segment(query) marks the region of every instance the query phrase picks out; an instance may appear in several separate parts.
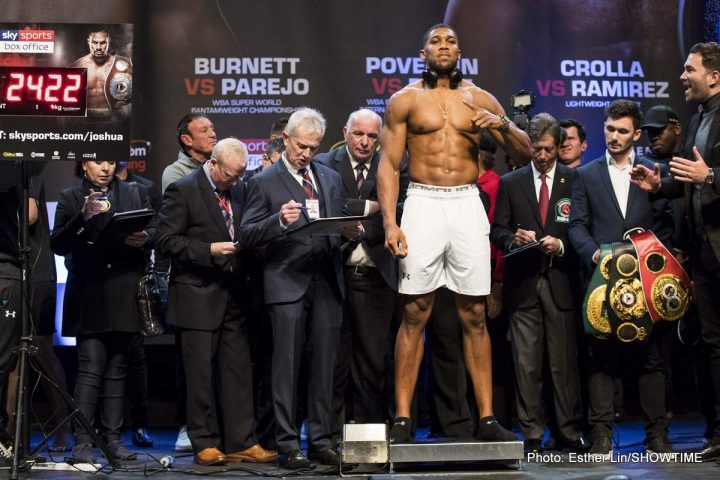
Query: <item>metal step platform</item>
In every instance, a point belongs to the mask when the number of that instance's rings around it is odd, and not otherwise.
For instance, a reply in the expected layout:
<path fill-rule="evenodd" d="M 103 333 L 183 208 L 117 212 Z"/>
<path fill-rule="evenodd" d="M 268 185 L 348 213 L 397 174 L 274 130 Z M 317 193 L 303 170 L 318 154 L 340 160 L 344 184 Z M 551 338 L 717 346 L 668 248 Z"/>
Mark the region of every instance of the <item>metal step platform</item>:
<path fill-rule="evenodd" d="M 346 424 L 344 429 L 342 447 L 342 462 L 350 464 L 363 464 L 372 463 L 389 464 L 392 473 L 394 464 L 404 463 L 463 462 L 475 462 L 494 463 L 519 466 L 524 457 L 523 445 L 522 441 L 502 442 L 469 442 L 465 441 L 451 442 L 422 441 L 404 444 L 390 444 L 387 440 L 387 428 L 385 424 Z"/>
<path fill-rule="evenodd" d="M 452 462 L 475 461 L 496 461 L 500 463 L 513 463 L 524 459 L 523 444 L 520 440 L 511 442 L 453 442 L 447 443 L 423 442 L 408 444 L 390 444 L 388 459 L 389 463 L 430 462 Z"/>

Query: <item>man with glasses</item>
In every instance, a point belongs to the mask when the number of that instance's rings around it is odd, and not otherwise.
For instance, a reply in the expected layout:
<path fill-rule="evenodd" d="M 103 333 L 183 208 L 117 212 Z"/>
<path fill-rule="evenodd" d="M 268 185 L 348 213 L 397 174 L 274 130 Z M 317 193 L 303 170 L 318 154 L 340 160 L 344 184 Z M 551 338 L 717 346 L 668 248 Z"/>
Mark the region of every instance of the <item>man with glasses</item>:
<path fill-rule="evenodd" d="M 341 323 L 344 286 L 341 246 L 342 241 L 339 236 L 308 235 L 300 233 L 293 235 L 288 233 L 269 242 L 265 248 L 264 292 L 273 327 L 272 392 L 277 427 L 276 432 L 280 467 L 292 470 L 315 468 L 315 461 L 327 465 L 339 465 L 341 459 L 332 442 L 332 419 L 331 410 L 335 361 Z M 325 133 L 326 121 L 318 111 L 302 107 L 292 114 L 283 134 L 286 149 L 279 161 L 248 181 L 247 209 L 243 217 L 243 225 L 260 226 L 279 208 L 284 212 L 288 203 L 294 210 L 303 207 L 299 220 L 290 230 L 316 219 L 342 215 L 337 201 L 343 197 L 342 181 L 338 172 L 312 161 Z M 308 457 L 300 451 L 300 437 L 296 422 L 297 410 L 301 361 L 305 353 L 307 357 L 307 399 Z M 351 240 L 360 237 L 359 225 L 341 229 L 340 233 Z"/>
<path fill-rule="evenodd" d="M 244 273 L 238 254 L 241 249 L 253 247 L 281 234 L 281 228 L 289 225 L 299 218 L 298 204 L 283 204 L 281 214 L 269 215 L 262 228 L 250 229 L 239 225 L 245 206 L 244 183 L 238 180 L 245 172 L 248 154 L 246 146 L 237 139 L 229 138 L 217 143 L 210 159 L 198 170 L 167 186 L 159 216 L 157 250 L 172 259 L 167 320 L 178 327 L 187 383 L 187 430 L 198 464 L 209 465 L 243 461 L 266 462 L 275 460 L 277 452 L 264 450 L 258 443 L 253 432 L 253 401 L 248 342 L 246 333 Z"/>
<path fill-rule="evenodd" d="M 373 215 L 371 219 L 361 223 L 362 234 L 358 241 L 349 243 L 344 256 L 346 297 L 340 347 L 338 351 L 334 396 L 335 436 L 339 437 L 343 423 L 353 420 L 358 423 L 384 423 L 388 416 L 386 388 L 385 362 L 390 342 L 391 323 L 397 304 L 397 261 L 384 247 L 384 232 L 381 215 Z M 351 113 L 343 129 L 345 144 L 336 150 L 317 155 L 315 161 L 337 171 L 342 179 L 346 213 L 354 215 L 379 214 L 376 177 L 380 155 L 377 149 L 382 120 L 378 114 L 368 109 L 361 109 Z M 407 171 L 403 170 L 399 206 L 403 204 L 407 185 Z M 345 411 L 345 402 L 348 392 L 350 400 Z"/>
<path fill-rule="evenodd" d="M 576 311 L 570 273 L 574 265 L 566 254 L 570 247 L 567 235 L 571 207 L 570 194 L 576 171 L 558 163 L 562 127 L 548 113 L 540 113 L 530 120 L 528 132 L 532 145 L 532 163 L 501 177 L 491 235 L 492 242 L 508 255 L 505 262 L 503 282 L 503 298 L 510 314 L 510 327 L 517 384 L 517 408 L 520 425 L 524 435 L 526 452 L 541 452 L 545 425 L 542 401 L 543 379 L 543 359 L 546 346 L 554 401 L 558 427 L 564 444 L 576 451 L 586 448 L 587 444 L 581 434 L 582 411 L 580 405 L 575 326 Z M 536 242 L 536 247 L 512 253 L 516 250 Z"/>

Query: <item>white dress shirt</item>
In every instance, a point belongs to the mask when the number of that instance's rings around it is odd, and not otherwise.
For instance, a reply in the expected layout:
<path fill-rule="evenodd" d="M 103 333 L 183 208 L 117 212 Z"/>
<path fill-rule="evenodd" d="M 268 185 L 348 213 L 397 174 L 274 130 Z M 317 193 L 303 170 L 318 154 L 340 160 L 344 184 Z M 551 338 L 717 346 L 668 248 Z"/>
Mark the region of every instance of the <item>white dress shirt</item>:
<path fill-rule="evenodd" d="M 614 158 L 606 150 L 606 157 L 608 164 L 608 170 L 612 186 L 623 217 L 625 218 L 626 214 L 630 185 L 630 173 L 632 170 L 635 158 L 635 151 L 631 150 L 630 155 L 623 166 L 618 166 Z"/>
<path fill-rule="evenodd" d="M 374 267 L 375 265 L 370 258 L 368 251 L 363 243 L 361 241 L 353 251 L 347 261 L 347 265 L 358 265 Z M 357 162 L 352 155 L 346 145 L 345 146 L 351 165 L 354 176 L 357 180 L 357 170 L 354 170 L 360 162 Z M 365 161 L 365 168 L 363 174 L 366 181 L 367 179 L 371 160 Z M 363 215 L 368 215 L 370 207 L 370 202 L 366 200 L 365 202 L 365 206 Z"/>

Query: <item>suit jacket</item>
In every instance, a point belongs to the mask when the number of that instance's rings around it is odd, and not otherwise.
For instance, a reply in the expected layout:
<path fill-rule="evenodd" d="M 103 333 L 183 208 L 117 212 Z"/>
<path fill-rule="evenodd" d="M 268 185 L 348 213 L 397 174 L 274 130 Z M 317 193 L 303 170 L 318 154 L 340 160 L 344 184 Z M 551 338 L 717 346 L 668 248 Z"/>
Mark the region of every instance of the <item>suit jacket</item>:
<path fill-rule="evenodd" d="M 287 235 L 293 230 L 309 222 L 307 214 L 304 210 L 298 221 L 291 225 L 285 235 L 275 238 L 268 243 L 265 253 L 263 278 L 265 299 L 266 304 L 294 302 L 300 299 L 306 292 L 314 273 L 319 269 L 328 275 L 335 294 L 341 302 L 344 297 L 344 283 L 341 250 L 341 238 L 337 236 L 310 236 L 302 234 Z M 304 190 L 285 166 L 284 161 L 279 160 L 274 165 L 250 178 L 248 184 L 247 205 L 242 221 L 242 225 L 255 229 L 269 228 L 261 223 L 270 215 L 291 199 L 303 204 L 308 197 Z M 313 161 L 311 165 L 321 206 L 321 217 L 341 216 L 342 182 L 338 173 Z"/>
<path fill-rule="evenodd" d="M 243 289 L 244 280 L 240 255 L 211 257 L 210 244 L 214 242 L 232 241 L 214 191 L 203 168 L 198 168 L 190 174 L 169 185 L 164 194 L 161 211 L 159 215 L 157 249 L 173 260 L 169 287 L 167 320 L 171 323 L 186 328 L 204 330 L 216 330 L 221 324 L 231 289 Z M 230 190 L 236 241 L 241 249 L 250 248 L 281 234 L 278 213 L 268 216 L 265 229 L 250 229 L 242 227 L 240 223 L 245 207 L 245 187 L 241 181 Z"/>
<path fill-rule="evenodd" d="M 568 235 L 573 246 L 578 253 L 583 264 L 590 269 L 594 266 L 592 257 L 601 244 L 623 241 L 623 234 L 631 229 L 639 227 L 651 231 L 666 245 L 671 241 L 673 226 L 673 218 L 666 199 L 656 199 L 633 184 L 630 185 L 626 215 L 623 217 L 613 189 L 608 170 L 608 163 L 605 155 L 577 169 L 578 177 L 573 185 L 571 198 L 572 202 L 569 231 Z M 642 157 L 636 157 L 635 165 L 642 164 L 651 169 L 654 163 Z M 663 174 L 667 171 L 665 167 L 661 166 Z"/>
<path fill-rule="evenodd" d="M 330 168 L 339 173 L 342 180 L 343 190 L 343 196 L 346 200 L 343 210 L 347 215 L 363 215 L 366 200 L 378 201 L 376 176 L 380 155 L 377 151 L 369 162 L 369 168 L 366 174 L 366 178 L 360 190 L 357 187 L 356 173 L 351 164 L 347 148 L 343 146 L 335 150 L 317 155 L 313 161 Z M 389 286 L 396 291 L 398 287 L 398 276 L 397 261 L 384 247 L 385 236 L 381 214 L 377 213 L 370 219 L 362 223 L 365 231 L 362 241 L 371 259 Z M 399 192 L 397 218 L 402 218 L 402 208 L 406 195 L 409 178 L 407 172 L 407 165 L 404 161 L 400 174 L 400 194 Z"/>
<path fill-rule="evenodd" d="M 705 233 L 716 257 L 720 259 L 720 116 L 716 113 L 711 125 L 704 152 L 700 152 L 705 162 L 715 173 L 715 180 L 712 185 L 704 184 L 700 185 L 701 207 Z M 660 194 L 671 197 L 684 196 L 685 213 L 687 217 L 691 234 L 696 228 L 692 203 L 692 196 L 694 185 L 677 181 L 671 176 L 664 178 L 661 185 Z M 700 113 L 691 118 L 685 133 L 684 158 L 694 159 L 692 150 L 700 123 Z"/>
<path fill-rule="evenodd" d="M 147 251 L 152 245 L 155 232 L 154 219 L 145 229 L 149 237 L 144 249 L 132 247 L 121 242 L 98 242 L 99 235 L 110 222 L 114 213 L 151 208 L 149 196 L 144 186 L 113 180 L 108 189 L 108 196 L 112 208 L 106 213 L 97 215 L 85 222 L 81 209 L 92 185 L 85 181 L 61 192 L 56 211 L 53 230 L 51 234 L 50 247 L 56 255 L 64 255 L 68 274 L 64 296 L 62 334 L 68 336 L 109 332 L 136 332 L 140 329 L 135 299 L 137 283 L 146 266 Z"/>
<path fill-rule="evenodd" d="M 568 208 L 570 203 L 571 187 L 577 175 L 577 171 L 556 163 L 556 167 L 545 225 L 541 224 L 538 201 L 536 196 L 532 168 L 530 164 L 509 173 L 501 177 L 491 232 L 491 239 L 496 246 L 509 253 L 519 224 L 524 229 L 535 231 L 538 240 L 550 234 L 564 243 L 564 256 L 552 256 L 548 264 L 547 274 L 553 298 L 560 309 L 570 309 L 574 306 L 570 277 L 572 263 L 568 261 L 571 247 L 567 235 L 569 221 Z M 504 289 L 504 296 L 511 308 L 520 308 L 528 306 L 535 301 L 530 292 L 535 292 L 538 278 L 540 274 L 544 254 L 539 250 L 533 248 L 506 258 L 503 283 Z"/>

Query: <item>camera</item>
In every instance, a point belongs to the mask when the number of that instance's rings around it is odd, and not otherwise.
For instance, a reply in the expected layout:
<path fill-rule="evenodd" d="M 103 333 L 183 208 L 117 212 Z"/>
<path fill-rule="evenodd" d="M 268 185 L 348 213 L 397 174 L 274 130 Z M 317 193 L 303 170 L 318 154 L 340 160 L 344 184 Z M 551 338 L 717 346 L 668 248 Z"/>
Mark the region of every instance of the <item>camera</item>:
<path fill-rule="evenodd" d="M 532 91 L 522 90 L 511 97 L 511 103 L 513 110 L 513 121 L 521 130 L 526 130 L 529 122 L 529 112 L 534 106 L 534 95 Z"/>

